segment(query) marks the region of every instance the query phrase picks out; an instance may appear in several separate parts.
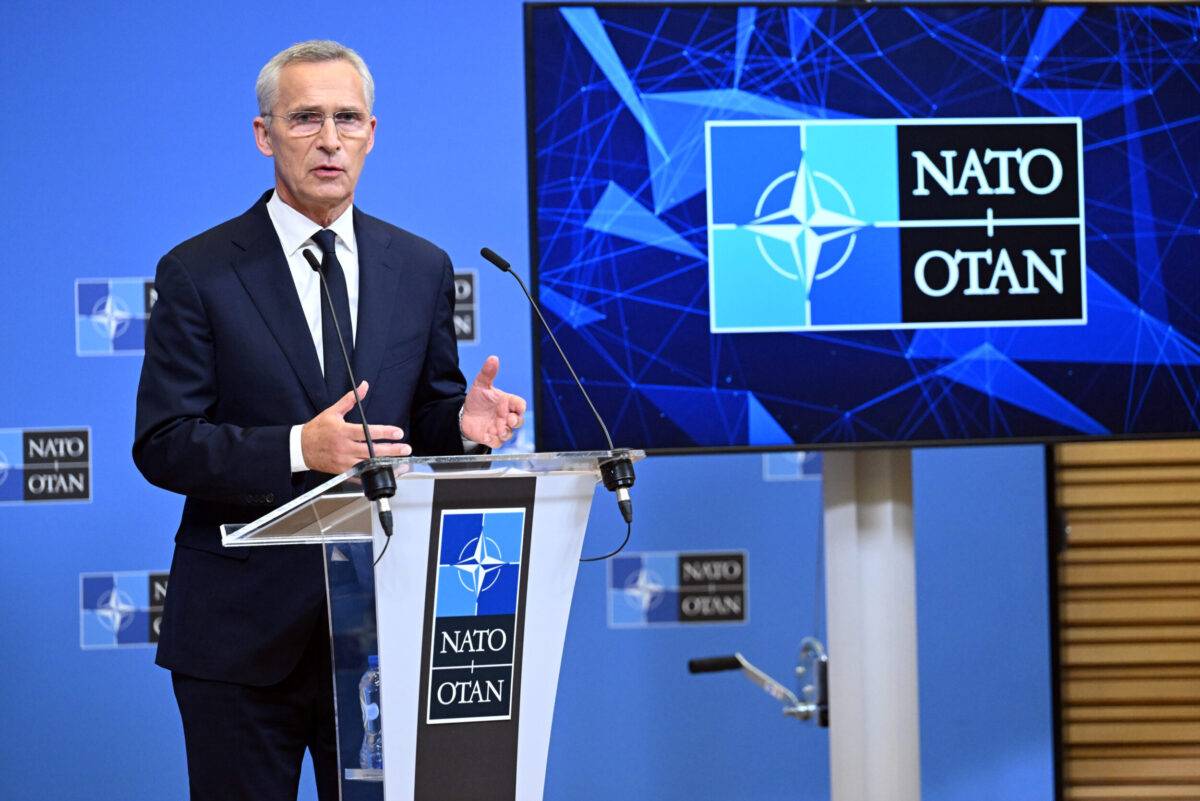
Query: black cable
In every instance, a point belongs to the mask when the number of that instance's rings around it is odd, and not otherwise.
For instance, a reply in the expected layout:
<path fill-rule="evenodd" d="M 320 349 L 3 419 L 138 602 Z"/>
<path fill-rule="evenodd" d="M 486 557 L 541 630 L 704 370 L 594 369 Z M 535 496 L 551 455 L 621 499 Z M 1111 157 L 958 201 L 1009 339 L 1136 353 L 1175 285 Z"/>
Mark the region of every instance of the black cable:
<path fill-rule="evenodd" d="M 630 521 L 627 525 L 627 532 L 623 541 L 615 550 L 601 556 L 589 557 L 581 557 L 579 562 L 593 562 L 606 560 L 611 558 L 621 552 L 630 540 L 631 536 L 632 523 Z"/>
<path fill-rule="evenodd" d="M 388 548 L 392 539 L 391 535 L 389 533 L 385 538 L 385 546 L 381 551 L 378 557 L 373 561 L 373 567 L 376 567 L 382 559 Z"/>

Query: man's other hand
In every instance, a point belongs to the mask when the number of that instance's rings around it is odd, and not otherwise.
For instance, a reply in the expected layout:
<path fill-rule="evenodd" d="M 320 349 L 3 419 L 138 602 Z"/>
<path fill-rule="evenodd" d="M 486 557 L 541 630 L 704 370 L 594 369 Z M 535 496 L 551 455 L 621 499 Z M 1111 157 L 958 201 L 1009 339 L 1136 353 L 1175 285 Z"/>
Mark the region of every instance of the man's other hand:
<path fill-rule="evenodd" d="M 332 474 L 341 474 L 369 456 L 361 424 L 345 422 L 345 417 L 355 406 L 354 393 L 348 392 L 332 405 L 304 425 L 301 430 L 301 446 L 305 464 L 309 469 Z M 395 426 L 371 425 L 369 429 L 375 444 L 376 457 L 395 457 L 411 455 L 412 449 L 408 444 L 387 441 L 402 439 L 403 431 Z M 368 383 L 364 380 L 358 387 L 359 397 L 365 397 L 369 388 Z"/>
<path fill-rule="evenodd" d="M 493 383 L 499 369 L 499 358 L 493 355 L 488 357 L 472 384 L 464 403 L 461 421 L 461 432 L 464 437 L 474 442 L 493 448 L 498 448 L 511 438 L 514 430 L 523 425 L 526 402 L 522 397 L 494 388 Z"/>

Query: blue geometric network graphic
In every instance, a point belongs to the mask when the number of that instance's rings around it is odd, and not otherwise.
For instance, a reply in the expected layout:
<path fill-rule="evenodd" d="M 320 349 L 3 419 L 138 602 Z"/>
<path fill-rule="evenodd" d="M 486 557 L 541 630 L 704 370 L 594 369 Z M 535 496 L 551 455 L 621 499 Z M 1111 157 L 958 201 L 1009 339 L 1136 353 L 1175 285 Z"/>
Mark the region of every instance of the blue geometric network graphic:
<path fill-rule="evenodd" d="M 619 445 L 674 449 L 1166 434 L 1200 431 L 1200 82 L 1200 11 L 1194 5 L 1081 5 L 922 5 L 530 7 L 528 29 L 536 291 Z M 843 199 L 876 207 L 879 219 L 894 212 L 883 195 L 831 195 L 834 175 L 809 181 L 833 216 L 815 235 L 804 216 L 763 235 L 723 244 L 709 234 L 724 196 L 707 190 L 714 176 L 705 128 L 801 121 L 1045 120 L 1078 123 L 1081 163 L 1083 245 L 1075 275 L 1086 304 L 1073 324 L 975 324 L 874 330 L 769 330 L 755 322 L 775 313 L 793 329 L 821 320 L 797 317 L 808 294 L 751 287 L 752 273 L 721 280 L 739 304 L 732 333 L 713 320 L 713 243 L 740 260 L 768 257 L 782 275 L 805 261 L 806 251 L 791 245 L 842 232 L 821 258 L 834 258 L 847 249 L 850 211 Z M 547 338 L 538 334 L 538 448 L 598 447 L 599 436 L 579 423 L 588 413 Z M 897 276 L 879 272 L 869 293 L 846 286 L 818 313 L 818 282 L 811 283 L 812 315 L 833 314 L 839 320 L 898 315 L 895 302 L 882 300 Z M 1065 280 L 1046 255 L 1021 258 L 1015 249 L 1006 302 L 1036 304 L 1031 277 Z M 760 214 L 739 222 L 774 223 L 803 169 L 794 163 L 770 173 L 792 177 L 742 198 Z M 750 173 L 777 158 L 774 144 L 743 147 L 741 164 L 719 170 Z M 863 175 L 872 170 L 887 142 L 857 144 Z M 1030 124 L 1023 147 L 1026 155 L 1053 136 Z M 1059 180 L 1028 172 L 1029 183 Z M 813 254 L 811 271 L 830 273 Z"/>

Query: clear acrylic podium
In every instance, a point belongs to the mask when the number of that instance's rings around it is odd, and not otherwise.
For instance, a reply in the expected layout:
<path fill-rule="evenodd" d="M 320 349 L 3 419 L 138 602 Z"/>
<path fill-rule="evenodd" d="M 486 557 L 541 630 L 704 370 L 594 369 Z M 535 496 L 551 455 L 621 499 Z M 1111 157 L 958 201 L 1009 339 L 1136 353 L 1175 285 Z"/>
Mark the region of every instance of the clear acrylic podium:
<path fill-rule="evenodd" d="M 390 543 L 381 531 L 373 505 L 362 496 L 356 467 L 250 524 L 222 526 L 222 541 L 228 548 L 314 543 L 324 548 L 342 799 L 399 801 L 538 801 L 542 798 L 552 718 L 564 640 L 584 532 L 602 464 L 617 454 L 607 451 L 392 459 L 398 491 L 391 501 L 395 524 Z M 382 771 L 361 758 L 365 718 L 377 713 L 358 692 L 370 655 L 377 655 L 381 680 Z M 620 452 L 638 461 L 644 453 Z"/>

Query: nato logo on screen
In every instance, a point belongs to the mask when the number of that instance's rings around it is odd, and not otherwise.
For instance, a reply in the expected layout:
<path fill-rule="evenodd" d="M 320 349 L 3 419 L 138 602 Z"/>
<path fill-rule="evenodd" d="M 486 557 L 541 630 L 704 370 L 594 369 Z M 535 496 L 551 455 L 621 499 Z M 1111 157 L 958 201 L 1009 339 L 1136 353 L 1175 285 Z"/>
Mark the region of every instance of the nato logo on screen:
<path fill-rule="evenodd" d="M 80 647 L 85 650 L 151 646 L 157 643 L 168 583 L 168 574 L 164 571 L 124 571 L 80 574 Z"/>
<path fill-rule="evenodd" d="M 116 355 L 141 355 L 144 351 L 146 325 L 156 298 L 153 279 L 141 278 L 77 279 L 75 286 L 75 327 L 77 356 Z"/>
<path fill-rule="evenodd" d="M 1081 122 L 1078 118 L 1011 119 L 715 121 L 706 122 L 709 257 L 710 327 L 712 333 L 1086 324 Z"/>
<path fill-rule="evenodd" d="M 709 623 L 744 623 L 747 618 L 746 552 L 672 552 L 625 553 L 608 560 L 608 623 L 610 628 L 641 628 L 666 625 Z"/>
<path fill-rule="evenodd" d="M 91 497 L 91 472 L 90 428 L 81 427 L 56 429 L 0 429 L 0 504 L 89 501 Z"/>
<path fill-rule="evenodd" d="M 428 658 L 429 674 L 426 722 L 431 724 L 510 720 L 516 659 L 515 644 L 518 632 L 518 610 L 525 514 L 524 508 L 442 512 L 438 541 L 433 631 Z"/>

